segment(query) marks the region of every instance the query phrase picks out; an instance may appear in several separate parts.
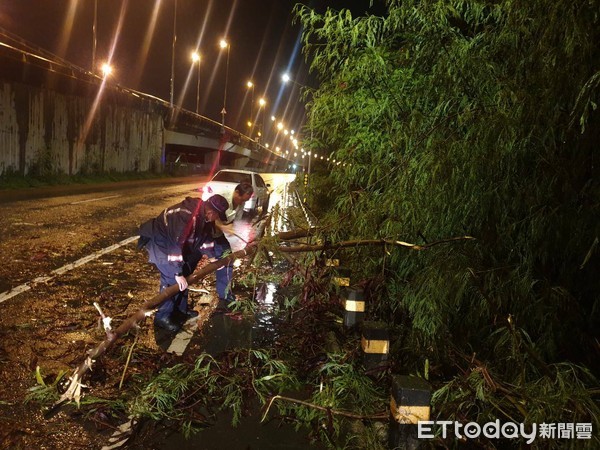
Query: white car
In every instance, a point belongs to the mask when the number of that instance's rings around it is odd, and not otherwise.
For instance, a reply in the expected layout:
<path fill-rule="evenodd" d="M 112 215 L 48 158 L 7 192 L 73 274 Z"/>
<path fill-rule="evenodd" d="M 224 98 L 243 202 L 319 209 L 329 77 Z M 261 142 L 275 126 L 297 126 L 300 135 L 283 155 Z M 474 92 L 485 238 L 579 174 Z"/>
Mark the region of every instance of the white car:
<path fill-rule="evenodd" d="M 265 183 L 263 178 L 258 173 L 246 170 L 224 169 L 218 172 L 201 188 L 203 200 L 207 200 L 212 195 L 219 194 L 225 197 L 230 203 L 236 186 L 242 182 L 246 182 L 252 185 L 254 191 L 252 197 L 244 204 L 244 211 L 248 212 L 257 213 L 260 209 L 260 213 L 268 211 L 269 200 L 270 194 L 269 189 L 270 185 Z"/>

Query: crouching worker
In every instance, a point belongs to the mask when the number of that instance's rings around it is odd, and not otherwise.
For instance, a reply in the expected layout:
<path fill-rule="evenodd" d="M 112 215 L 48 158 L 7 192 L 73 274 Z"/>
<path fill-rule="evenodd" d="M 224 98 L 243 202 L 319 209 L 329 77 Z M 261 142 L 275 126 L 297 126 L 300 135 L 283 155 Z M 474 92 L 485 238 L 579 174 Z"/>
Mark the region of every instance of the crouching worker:
<path fill-rule="evenodd" d="M 230 205 L 226 212 L 226 219 L 223 223 L 219 223 L 214 236 L 214 253 L 208 256 L 213 256 L 218 259 L 222 258 L 232 251 L 232 245 L 229 240 L 243 240 L 242 249 L 251 237 L 250 232 L 251 228 L 249 224 L 245 227 L 242 219 L 244 212 L 244 205 L 251 197 L 253 193 L 253 188 L 251 184 L 245 182 L 237 185 L 233 192 Z M 222 310 L 228 308 L 235 299 L 232 289 L 233 262 L 216 270 L 216 289 L 219 300 L 218 309 Z M 235 247 L 234 251 L 241 249 Z M 248 229 L 239 230 L 242 227 Z"/>
<path fill-rule="evenodd" d="M 227 200 L 219 195 L 215 195 L 204 201 L 198 198 L 187 197 L 181 202 L 164 210 L 159 216 L 146 222 L 140 226 L 140 239 L 138 247 L 144 247 L 148 250 L 149 261 L 155 265 L 160 273 L 160 292 L 175 283 L 179 286 L 179 292 L 162 303 L 157 310 L 154 321 L 155 326 L 174 333 L 180 329 L 183 321 L 196 317 L 198 313 L 193 310 L 188 310 L 188 286 L 186 277 L 194 271 L 203 254 L 212 256 L 215 232 L 215 221 L 227 222 L 226 213 L 229 207 Z"/>

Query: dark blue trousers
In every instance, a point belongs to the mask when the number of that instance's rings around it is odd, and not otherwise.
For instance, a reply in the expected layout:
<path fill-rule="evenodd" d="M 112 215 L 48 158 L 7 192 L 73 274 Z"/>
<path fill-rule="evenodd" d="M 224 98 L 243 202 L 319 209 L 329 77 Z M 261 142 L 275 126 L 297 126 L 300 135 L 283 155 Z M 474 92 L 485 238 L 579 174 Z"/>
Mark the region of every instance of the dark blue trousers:
<path fill-rule="evenodd" d="M 233 273 L 233 266 L 231 262 L 230 263 L 216 270 L 216 288 L 217 294 L 220 300 L 224 300 L 228 303 L 235 300 L 235 297 L 232 292 L 231 287 L 231 281 Z M 208 244 L 211 247 L 203 249 L 203 253 L 207 255 L 210 258 L 221 259 L 226 252 L 231 252 L 230 244 L 224 236 L 221 236 L 216 238 Z"/>
<path fill-rule="evenodd" d="M 233 274 L 233 264 L 231 262 L 216 271 L 216 290 L 219 298 L 229 303 L 235 300 L 235 296 L 232 291 L 231 286 L 231 282 Z M 221 259 L 224 253 L 232 251 L 229 243 L 225 237 L 215 239 L 214 255 L 217 259 Z"/>
<path fill-rule="evenodd" d="M 203 253 L 210 258 L 215 258 L 219 259 L 226 253 L 231 251 L 230 245 L 226 238 L 223 236 L 214 240 L 214 246 L 211 246 L 211 242 L 206 242 L 210 247 L 206 248 L 202 248 L 201 252 L 193 255 L 188 255 L 184 258 L 186 261 L 182 269 L 183 276 L 189 276 L 195 269 Z M 179 291 L 161 304 L 156 313 L 155 319 L 169 319 L 174 312 L 186 313 L 188 305 L 188 289 L 183 291 Z M 232 292 L 231 287 L 231 281 L 233 273 L 233 265 L 230 263 L 216 271 L 216 289 L 218 297 L 228 303 L 234 301 L 235 297 Z M 160 292 L 172 285 L 176 284 L 175 275 L 180 270 L 170 264 L 155 264 L 160 273 Z"/>
<path fill-rule="evenodd" d="M 179 291 L 174 295 L 163 302 L 158 309 L 156 314 L 155 319 L 169 319 L 174 311 L 178 311 L 184 314 L 187 310 L 188 298 L 188 289 L 183 291 Z M 170 286 L 176 284 L 175 275 L 180 270 L 170 264 L 156 264 L 157 267 L 160 273 L 160 292 L 161 292 Z M 186 276 L 190 274 L 189 267 L 186 272 L 186 266 L 184 265 L 183 274 Z"/>

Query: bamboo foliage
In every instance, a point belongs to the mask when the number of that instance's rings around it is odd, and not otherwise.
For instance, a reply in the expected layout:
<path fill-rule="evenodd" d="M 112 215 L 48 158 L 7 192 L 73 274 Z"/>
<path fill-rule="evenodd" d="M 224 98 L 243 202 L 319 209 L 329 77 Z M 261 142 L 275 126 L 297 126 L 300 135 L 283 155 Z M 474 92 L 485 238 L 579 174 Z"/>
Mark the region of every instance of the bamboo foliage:
<path fill-rule="evenodd" d="M 252 392 L 263 402 L 276 389 L 288 389 L 297 385 L 297 381 L 285 363 L 262 350 L 249 350 L 230 351 L 231 358 L 229 362 L 219 362 L 204 352 L 197 358 L 193 367 L 186 364 L 178 364 L 164 369 L 148 382 L 140 379 L 141 388 L 130 404 L 131 413 L 138 417 L 149 418 L 156 421 L 167 420 L 180 423 L 183 430 L 197 431 L 210 420 L 206 417 L 202 417 L 197 410 L 215 408 L 215 413 L 221 410 L 231 410 L 233 426 L 238 424 L 243 412 L 244 402 Z"/>
<path fill-rule="evenodd" d="M 416 254 L 365 248 L 356 253 L 365 277 L 382 272 L 386 281 L 379 291 L 378 312 L 387 321 L 410 317 L 411 332 L 405 337 L 422 351 L 444 359 L 450 342 L 493 362 L 500 334 L 510 318 L 529 339 L 540 359 L 554 365 L 566 361 L 587 364 L 597 373 L 598 349 L 593 337 L 600 328 L 599 279 L 600 259 L 593 244 L 600 234 L 597 144 L 600 140 L 598 64 L 600 54 L 599 0 L 465 1 L 388 0 L 385 16 L 353 17 L 347 10 L 318 13 L 303 5 L 295 11 L 304 28 L 303 43 L 307 59 L 320 84 L 312 93 L 308 106 L 308 147 L 339 161 L 328 168 L 334 205 L 322 220 L 329 223 L 331 240 L 390 239 L 408 241 L 462 235 L 472 235 L 478 240 Z M 514 377 L 509 364 L 501 361 L 496 368 L 500 377 Z M 535 373 L 528 358 L 513 361 L 521 371 Z"/>

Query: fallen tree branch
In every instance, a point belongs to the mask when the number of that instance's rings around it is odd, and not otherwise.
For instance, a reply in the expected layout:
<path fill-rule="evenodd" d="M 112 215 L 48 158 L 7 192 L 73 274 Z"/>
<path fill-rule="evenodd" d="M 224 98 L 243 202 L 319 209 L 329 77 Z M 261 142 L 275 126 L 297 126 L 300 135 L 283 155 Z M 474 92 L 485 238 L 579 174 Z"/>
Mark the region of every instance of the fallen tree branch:
<path fill-rule="evenodd" d="M 329 414 L 338 415 L 359 420 L 380 420 L 389 418 L 389 412 L 380 413 L 378 414 L 365 416 L 345 411 L 336 410 L 296 399 L 277 395 L 272 397 L 266 410 L 261 420 L 262 423 L 265 419 L 272 405 L 275 400 L 283 400 L 326 412 Z"/>
<path fill-rule="evenodd" d="M 317 227 L 311 227 L 307 229 L 300 229 L 292 231 L 287 231 L 278 233 L 277 236 L 280 240 L 291 240 L 315 235 L 318 229 Z"/>
<path fill-rule="evenodd" d="M 119 390 L 121 390 L 125 377 L 127 369 L 131 360 L 131 356 L 136 343 L 137 343 L 139 337 L 139 333 L 137 333 L 133 342 L 129 350 L 128 354 L 122 374 L 121 379 L 119 385 Z"/>
<path fill-rule="evenodd" d="M 140 309 L 124 321 L 118 328 L 107 333 L 106 339 L 95 348 L 89 351 L 84 361 L 74 372 L 70 379 L 70 383 L 67 389 L 50 410 L 54 410 L 64 403 L 74 400 L 79 404 L 81 393 L 83 376 L 91 369 L 94 362 L 110 349 L 119 338 L 124 335 L 146 317 L 152 314 L 155 309 L 163 302 L 174 295 L 180 290 L 176 284 L 169 287 L 143 304 Z M 303 245 L 292 247 L 279 247 L 280 251 L 285 253 L 292 252 L 305 252 L 366 245 L 382 245 L 386 244 L 403 246 L 417 250 L 423 250 L 429 247 L 443 243 L 474 238 L 469 236 L 463 236 L 438 241 L 423 245 L 412 244 L 400 241 L 386 240 L 362 240 L 341 242 L 337 244 L 315 245 Z M 226 257 L 211 263 L 189 275 L 186 279 L 189 285 L 196 284 L 209 274 L 239 258 L 249 256 L 253 257 L 258 247 L 258 240 L 250 243 L 243 249 L 232 253 Z M 262 236 L 268 218 L 264 217 L 259 227 L 258 236 Z M 343 411 L 338 413 L 344 415 Z"/>
<path fill-rule="evenodd" d="M 70 379 L 71 381 L 66 391 L 53 406 L 51 409 L 55 409 L 67 401 L 75 400 L 78 404 L 81 397 L 81 388 L 85 386 L 81 382 L 81 381 L 86 372 L 91 369 L 94 362 L 111 348 L 117 340 L 146 317 L 152 314 L 155 309 L 164 301 L 168 298 L 174 295 L 180 290 L 176 283 L 175 285 L 170 286 L 160 293 L 147 301 L 141 306 L 139 310 L 128 318 L 103 341 L 95 348 L 89 352 L 88 356 L 85 360 L 74 372 Z M 226 257 L 211 263 L 189 275 L 186 279 L 190 285 L 197 283 L 209 274 L 239 258 L 254 254 L 257 248 L 257 242 L 256 241 L 247 245 L 245 249 L 232 253 Z"/>
<path fill-rule="evenodd" d="M 359 240 L 343 241 L 338 243 L 334 243 L 310 245 L 308 244 L 291 247 L 279 247 L 279 251 L 286 253 L 299 252 L 307 252 L 331 249 L 335 249 L 351 247 L 375 245 L 390 245 L 406 247 L 415 250 L 419 251 L 427 249 L 431 247 L 445 243 L 464 240 L 472 240 L 477 239 L 471 236 L 460 236 L 445 239 L 421 245 L 409 243 L 402 241 L 384 239 L 374 240 Z"/>
<path fill-rule="evenodd" d="M 82 383 L 83 376 L 91 369 L 94 362 L 111 348 L 117 340 L 146 317 L 152 314 L 157 307 L 168 298 L 176 294 L 179 290 L 179 286 L 174 284 L 144 303 L 139 310 L 122 323 L 116 330 L 107 333 L 107 337 L 95 348 L 89 351 L 88 355 L 82 364 L 74 371 L 67 389 L 50 409 L 47 415 L 53 414 L 64 402 L 75 400 L 78 405 L 81 397 L 81 389 L 86 386 Z M 217 261 L 210 263 L 186 277 L 188 285 L 196 284 L 209 274 L 239 258 L 255 254 L 258 247 L 258 240 L 249 243 L 244 249 L 235 252 Z M 262 218 L 258 226 L 257 235 L 262 236 L 270 215 Z M 96 306 L 98 310 L 102 313 L 100 307 Z"/>

